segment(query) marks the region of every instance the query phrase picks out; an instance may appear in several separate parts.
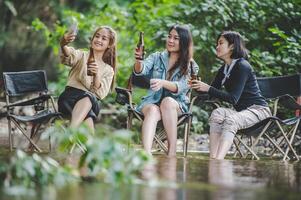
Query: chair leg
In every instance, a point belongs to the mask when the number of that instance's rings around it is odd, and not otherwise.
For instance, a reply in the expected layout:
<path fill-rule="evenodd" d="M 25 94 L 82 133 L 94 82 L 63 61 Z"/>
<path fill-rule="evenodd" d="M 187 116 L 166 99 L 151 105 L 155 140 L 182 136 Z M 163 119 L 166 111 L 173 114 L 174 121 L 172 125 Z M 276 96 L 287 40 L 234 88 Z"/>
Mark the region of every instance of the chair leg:
<path fill-rule="evenodd" d="M 277 149 L 284 155 L 285 155 L 284 151 L 278 146 L 280 145 L 277 145 L 277 143 L 273 141 L 273 139 L 266 134 L 263 135 L 277 148 L 275 149 Z"/>
<path fill-rule="evenodd" d="M 51 141 L 51 137 L 49 135 L 49 152 L 53 151 L 52 150 Z"/>
<path fill-rule="evenodd" d="M 301 120 L 299 120 L 293 129 L 292 135 L 289 142 L 291 145 L 293 141 L 294 140 L 295 134 L 299 125 L 300 121 Z M 289 151 L 289 148 L 286 148 L 285 154 L 283 160 L 285 160 L 285 158 L 286 158 Z M 298 156 L 295 155 L 297 160 L 299 161 L 299 156 L 297 155 Z"/>
<path fill-rule="evenodd" d="M 30 138 L 34 141 L 34 139 L 36 136 L 38 132 L 38 131 L 40 128 L 42 124 L 33 124 L 31 130 Z M 29 150 L 32 150 L 33 146 L 31 143 L 30 143 L 28 147 Z M 37 143 L 37 140 L 38 142 L 40 136 L 38 136 L 38 139 L 34 142 Z"/>
<path fill-rule="evenodd" d="M 249 136 L 249 142 L 250 140 L 251 147 L 253 147 L 253 143 L 254 143 L 252 136 Z M 253 161 L 254 157 L 253 154 L 251 158 Z M 254 151 L 254 148 L 251 149 Z"/>
<path fill-rule="evenodd" d="M 233 140 L 233 142 L 236 148 L 236 151 L 233 156 L 235 159 L 237 152 L 239 153 L 241 157 L 244 157 L 243 153 L 242 153 L 240 148 L 239 147 L 240 142 L 238 140 L 238 144 L 236 140 Z"/>
<path fill-rule="evenodd" d="M 299 159 L 299 158 L 296 152 L 292 146 L 285 133 L 283 129 L 278 121 L 276 121 L 277 124 L 282 133 L 284 138 L 285 138 L 285 140 L 287 143 L 289 147 L 295 156 L 298 161 Z"/>
<path fill-rule="evenodd" d="M 156 142 L 159 146 L 166 154 L 168 153 L 168 149 L 164 142 L 163 143 L 164 138 L 165 140 L 167 136 L 165 131 L 164 128 L 159 128 L 158 132 L 157 130 L 154 136 L 154 142 Z"/>
<path fill-rule="evenodd" d="M 164 129 L 164 128 L 160 129 L 158 130 L 160 131 L 157 131 L 154 137 L 154 139 L 160 147 L 165 153 L 168 153 L 168 149 L 164 143 L 163 140 L 164 139 L 166 138 L 166 133 Z"/>
<path fill-rule="evenodd" d="M 253 150 L 246 144 L 238 137 L 237 138 L 240 142 L 240 143 L 244 145 L 251 154 L 258 160 L 259 160 L 259 158 Z M 243 157 L 246 158 L 248 154 L 247 154 Z"/>
<path fill-rule="evenodd" d="M 187 149 L 188 143 L 187 145 L 188 141 L 188 132 L 187 134 L 188 130 L 188 125 L 186 122 L 184 129 L 184 134 L 183 149 L 183 156 L 186 157 L 187 153 Z"/>
<path fill-rule="evenodd" d="M 274 148 L 271 153 L 270 156 L 271 158 L 277 150 L 277 148 Z M 285 141 L 284 136 L 278 144 L 280 147 L 281 145 L 284 141 L 284 139 Z M 277 136 L 275 140 L 279 139 L 278 138 Z M 287 137 L 289 134 L 290 133 L 287 133 Z"/>
<path fill-rule="evenodd" d="M 128 114 L 127 121 L 127 128 L 129 131 L 132 127 L 133 113 L 129 112 Z"/>
<path fill-rule="evenodd" d="M 259 140 L 268 128 L 270 126 L 271 122 L 270 120 L 265 126 L 258 136 L 256 138 L 254 142 L 252 139 L 252 143 L 250 148 L 247 144 L 245 144 L 238 136 L 237 139 L 238 139 L 240 143 L 242 143 L 253 156 L 258 160 L 259 160 L 259 158 L 255 153 L 253 150 L 255 146 L 256 146 L 259 141 Z M 249 155 L 248 154 L 247 152 L 246 155 L 242 156 L 245 158 Z"/>
<path fill-rule="evenodd" d="M 236 147 L 236 151 L 234 152 L 233 157 L 236 158 L 238 152 L 241 156 L 242 158 L 243 156 L 241 155 L 243 155 L 239 147 L 240 143 L 239 141 L 237 142 L 235 143 L 237 144 L 234 143 Z M 241 135 L 241 140 L 243 137 L 243 135 Z M 236 134 L 235 137 L 238 137 Z"/>
<path fill-rule="evenodd" d="M 189 137 L 192 121 L 192 117 L 189 117 L 188 121 L 189 122 L 185 124 L 184 140 L 183 145 L 183 156 L 185 157 L 187 156 L 188 146 L 188 135 Z"/>
<path fill-rule="evenodd" d="M 257 144 L 259 141 L 259 140 L 263 135 L 271 124 L 273 122 L 269 121 L 265 126 L 258 136 L 256 138 L 251 147 L 253 150 L 254 148 Z"/>
<path fill-rule="evenodd" d="M 12 151 L 13 143 L 12 131 L 11 128 L 12 128 L 11 125 L 11 120 L 12 119 L 8 118 L 8 125 L 9 139 L 9 147 L 10 151 Z"/>
<path fill-rule="evenodd" d="M 13 120 L 14 123 L 19 129 L 22 133 L 34 147 L 37 151 L 42 152 L 42 151 L 34 142 L 26 133 L 26 131 L 19 125 L 17 121 Z"/>

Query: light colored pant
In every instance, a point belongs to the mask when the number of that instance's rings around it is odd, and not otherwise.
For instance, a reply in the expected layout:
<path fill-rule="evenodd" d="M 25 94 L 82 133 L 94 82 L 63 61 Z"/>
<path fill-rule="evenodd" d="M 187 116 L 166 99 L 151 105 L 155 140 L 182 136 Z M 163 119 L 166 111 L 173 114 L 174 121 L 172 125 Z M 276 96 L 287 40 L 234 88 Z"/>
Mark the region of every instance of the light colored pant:
<path fill-rule="evenodd" d="M 229 140 L 233 141 L 235 135 L 238 130 L 247 128 L 252 126 L 258 122 L 263 120 L 266 118 L 271 116 L 271 112 L 269 108 L 269 107 L 262 106 L 258 105 L 252 105 L 246 109 L 239 112 L 233 109 L 220 107 L 220 108 L 215 109 L 211 114 L 209 121 L 210 129 L 210 133 L 216 133 L 221 134 L 223 140 Z"/>

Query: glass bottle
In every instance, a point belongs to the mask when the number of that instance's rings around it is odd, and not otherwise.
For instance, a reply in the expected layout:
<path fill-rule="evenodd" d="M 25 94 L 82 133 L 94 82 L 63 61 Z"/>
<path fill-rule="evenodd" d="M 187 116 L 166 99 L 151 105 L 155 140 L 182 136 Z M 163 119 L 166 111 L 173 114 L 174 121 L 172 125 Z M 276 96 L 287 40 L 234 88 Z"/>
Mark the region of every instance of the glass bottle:
<path fill-rule="evenodd" d="M 193 67 L 192 63 L 190 63 L 190 71 L 191 75 L 190 73 L 191 79 L 190 77 L 189 84 L 191 85 L 193 80 L 198 80 L 197 74 L 196 73 Z"/>
<path fill-rule="evenodd" d="M 139 36 L 139 40 L 137 46 L 137 47 L 139 51 L 140 53 L 141 51 L 141 57 L 137 58 L 140 60 L 143 60 L 144 58 L 144 32 L 141 32 L 140 30 Z"/>
<path fill-rule="evenodd" d="M 92 47 L 90 47 L 89 56 L 87 62 L 87 74 L 88 76 L 92 76 L 94 74 L 90 74 L 92 73 L 89 71 L 89 65 L 95 62 L 94 54 L 93 51 Z"/>

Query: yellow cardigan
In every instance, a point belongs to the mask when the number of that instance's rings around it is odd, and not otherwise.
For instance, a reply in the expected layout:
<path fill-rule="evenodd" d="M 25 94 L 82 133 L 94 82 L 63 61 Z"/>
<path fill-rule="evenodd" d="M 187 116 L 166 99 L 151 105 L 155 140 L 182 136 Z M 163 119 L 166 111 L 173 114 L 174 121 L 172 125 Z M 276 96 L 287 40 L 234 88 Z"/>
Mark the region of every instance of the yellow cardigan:
<path fill-rule="evenodd" d="M 102 99 L 108 95 L 114 74 L 113 68 L 110 65 L 106 64 L 99 66 L 100 80 L 101 86 L 98 88 L 91 87 L 92 77 L 87 75 L 87 61 L 89 52 L 75 49 L 69 46 L 70 54 L 67 58 L 62 52 L 60 55 L 61 63 L 71 67 L 69 74 L 67 85 L 68 86 L 83 90 L 91 93 L 95 95 L 98 99 Z"/>

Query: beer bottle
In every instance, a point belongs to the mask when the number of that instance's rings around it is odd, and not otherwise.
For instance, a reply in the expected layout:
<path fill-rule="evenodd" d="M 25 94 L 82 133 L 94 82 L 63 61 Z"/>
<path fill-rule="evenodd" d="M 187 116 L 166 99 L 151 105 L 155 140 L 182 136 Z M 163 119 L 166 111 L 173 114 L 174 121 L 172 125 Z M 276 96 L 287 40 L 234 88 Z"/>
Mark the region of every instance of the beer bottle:
<path fill-rule="evenodd" d="M 192 63 L 190 63 L 191 75 L 191 80 L 198 80 L 197 74 L 196 73 L 193 67 Z"/>
<path fill-rule="evenodd" d="M 196 73 L 193 67 L 192 63 L 190 63 L 190 71 L 191 75 L 190 73 L 191 77 L 188 83 L 191 85 L 193 80 L 198 80 L 197 74 Z"/>
<path fill-rule="evenodd" d="M 89 69 L 89 65 L 95 62 L 94 54 L 93 51 L 92 47 L 90 47 L 89 56 L 87 61 L 87 74 L 88 76 L 92 76 L 94 74 L 91 74 L 89 70 L 88 69 Z"/>
<path fill-rule="evenodd" d="M 141 57 L 137 58 L 140 60 L 143 60 L 144 58 L 144 33 L 140 31 L 139 36 L 139 40 L 137 46 L 137 47 L 139 51 L 140 52 L 142 53 Z"/>

